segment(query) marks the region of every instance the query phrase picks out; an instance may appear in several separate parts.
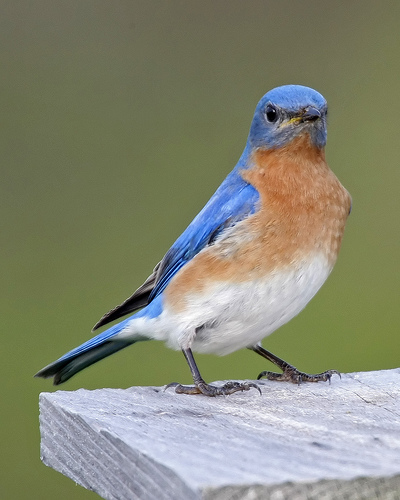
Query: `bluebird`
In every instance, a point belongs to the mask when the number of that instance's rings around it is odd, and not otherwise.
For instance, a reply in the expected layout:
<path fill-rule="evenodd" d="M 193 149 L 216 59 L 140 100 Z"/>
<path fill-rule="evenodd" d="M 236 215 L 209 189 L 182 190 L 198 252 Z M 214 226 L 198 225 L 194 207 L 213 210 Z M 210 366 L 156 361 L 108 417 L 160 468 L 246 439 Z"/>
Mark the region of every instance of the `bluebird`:
<path fill-rule="evenodd" d="M 136 342 L 153 339 L 164 341 L 171 349 L 182 350 L 192 374 L 194 385 L 169 384 L 179 393 L 215 396 L 258 388 L 255 383 L 230 381 L 221 386 L 208 385 L 201 376 L 192 352 L 226 355 L 242 348 L 251 349 L 277 366 L 282 373 L 264 371 L 258 376 L 274 380 L 301 382 L 329 381 L 336 370 L 330 370 L 317 374 L 303 373 L 262 347 L 261 341 L 300 312 L 324 283 L 336 262 L 351 204 L 350 195 L 327 165 L 324 152 L 327 136 L 327 102 L 321 94 L 310 88 L 297 85 L 287 85 L 273 89 L 263 96 L 256 108 L 245 148 L 237 164 L 205 206 L 175 242 L 144 283 L 129 298 L 102 317 L 93 330 L 129 314 L 134 313 L 66 354 L 37 373 L 39 377 L 54 377 L 54 385 L 65 382 L 82 369 Z"/>

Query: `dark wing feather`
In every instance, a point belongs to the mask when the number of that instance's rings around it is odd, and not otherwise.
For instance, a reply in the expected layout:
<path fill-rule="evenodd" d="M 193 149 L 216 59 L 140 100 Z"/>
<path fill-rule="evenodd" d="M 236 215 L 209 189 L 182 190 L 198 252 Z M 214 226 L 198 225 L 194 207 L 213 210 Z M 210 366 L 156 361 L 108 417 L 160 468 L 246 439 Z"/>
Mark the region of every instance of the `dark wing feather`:
<path fill-rule="evenodd" d="M 160 266 L 161 262 L 157 264 L 152 273 L 140 287 L 127 299 L 121 304 L 117 306 L 104 315 L 94 326 L 92 330 L 93 331 L 119 318 L 135 311 L 147 305 L 149 301 L 149 297 L 155 285 L 157 278 L 157 272 Z"/>

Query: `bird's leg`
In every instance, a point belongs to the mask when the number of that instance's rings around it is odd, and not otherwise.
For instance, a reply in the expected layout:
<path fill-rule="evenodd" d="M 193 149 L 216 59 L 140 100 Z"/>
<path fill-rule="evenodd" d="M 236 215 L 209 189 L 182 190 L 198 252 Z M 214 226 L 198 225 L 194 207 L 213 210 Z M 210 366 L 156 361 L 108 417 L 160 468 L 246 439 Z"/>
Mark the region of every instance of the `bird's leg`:
<path fill-rule="evenodd" d="M 212 397 L 223 395 L 229 395 L 239 391 L 247 391 L 254 387 L 261 393 L 261 391 L 257 385 L 253 383 L 242 383 L 230 381 L 220 387 L 214 386 L 206 383 L 201 376 L 193 356 L 191 349 L 187 348 L 182 350 L 190 368 L 195 386 L 186 386 L 176 383 L 171 383 L 166 386 L 166 388 L 175 387 L 175 392 L 181 394 L 201 394 Z"/>
<path fill-rule="evenodd" d="M 267 371 L 263 371 L 258 375 L 257 380 L 263 377 L 267 378 L 268 380 L 287 381 L 299 384 L 302 382 L 311 382 L 328 381 L 330 382 L 332 375 L 337 374 L 340 378 L 340 373 L 335 370 L 330 370 L 317 374 L 309 374 L 301 372 L 296 368 L 268 351 L 259 345 L 250 347 L 250 349 L 268 360 L 280 368 L 283 373 L 278 373 Z"/>

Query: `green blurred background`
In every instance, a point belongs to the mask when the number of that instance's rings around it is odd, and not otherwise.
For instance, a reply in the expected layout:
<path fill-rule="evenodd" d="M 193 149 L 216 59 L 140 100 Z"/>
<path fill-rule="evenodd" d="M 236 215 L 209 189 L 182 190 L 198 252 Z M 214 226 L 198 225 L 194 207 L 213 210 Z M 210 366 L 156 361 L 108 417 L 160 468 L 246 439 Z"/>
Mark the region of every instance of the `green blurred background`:
<path fill-rule="evenodd" d="M 327 153 L 329 164 L 353 196 L 353 211 L 348 224 L 338 265 L 322 290 L 300 316 L 264 342 L 264 346 L 304 370 L 314 372 L 333 367 L 342 371 L 375 370 L 399 366 L 399 249 L 400 177 L 398 123 L 400 108 L 400 3 L 396 1 L 169 1 L 2 1 L 0 5 L 1 195 L 1 300 L 2 322 L 0 371 L 2 381 L 0 499 L 93 499 L 97 496 L 41 464 L 39 457 L 38 392 L 54 390 L 50 382 L 31 378 L 37 370 L 90 337 L 90 328 L 100 316 L 128 296 L 146 278 L 160 258 L 210 196 L 241 155 L 256 102 L 269 88 L 289 82 L 315 87 L 329 100 L 330 117 Z M 127 349 L 86 370 L 61 388 L 65 389 L 161 385 L 171 381 L 192 382 L 184 357 L 153 341 Z M 262 359 L 245 350 L 226 357 L 196 356 L 205 380 L 252 378 L 268 367 Z"/>

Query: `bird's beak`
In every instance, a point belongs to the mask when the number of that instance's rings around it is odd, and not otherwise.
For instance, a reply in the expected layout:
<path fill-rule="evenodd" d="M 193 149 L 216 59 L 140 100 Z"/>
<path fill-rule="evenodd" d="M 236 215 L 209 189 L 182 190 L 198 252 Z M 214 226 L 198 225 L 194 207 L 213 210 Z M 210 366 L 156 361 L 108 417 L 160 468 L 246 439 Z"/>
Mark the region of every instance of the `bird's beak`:
<path fill-rule="evenodd" d="M 315 121 L 322 116 L 320 112 L 317 108 L 310 106 L 306 108 L 298 115 L 293 117 L 286 122 L 282 122 L 282 126 L 293 125 L 298 125 L 302 123 L 311 122 Z"/>
<path fill-rule="evenodd" d="M 319 110 L 311 106 L 307 108 L 306 108 L 300 117 L 302 122 L 309 121 L 314 121 L 321 117 L 321 114 Z"/>

